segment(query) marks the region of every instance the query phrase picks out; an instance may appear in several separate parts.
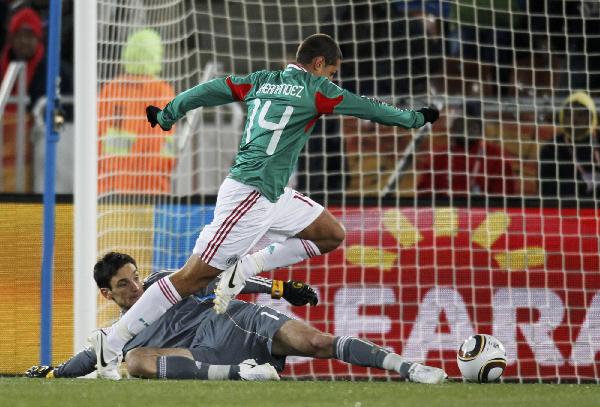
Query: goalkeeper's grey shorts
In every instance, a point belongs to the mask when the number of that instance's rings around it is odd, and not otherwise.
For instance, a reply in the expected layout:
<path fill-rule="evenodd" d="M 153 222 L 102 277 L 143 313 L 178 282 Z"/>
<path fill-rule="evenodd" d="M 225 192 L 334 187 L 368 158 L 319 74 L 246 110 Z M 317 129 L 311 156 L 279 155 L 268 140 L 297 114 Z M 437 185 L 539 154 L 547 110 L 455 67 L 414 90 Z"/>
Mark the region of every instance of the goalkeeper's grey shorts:
<path fill-rule="evenodd" d="M 226 313 L 220 315 L 213 312 L 200 324 L 190 348 L 191 353 L 197 361 L 218 365 L 237 364 L 247 359 L 254 359 L 260 364 L 269 363 L 279 371 L 283 370 L 285 363 L 285 357 L 271 355 L 272 342 L 275 335 L 284 323 L 291 318 L 269 307 L 234 300 L 230 303 Z"/>

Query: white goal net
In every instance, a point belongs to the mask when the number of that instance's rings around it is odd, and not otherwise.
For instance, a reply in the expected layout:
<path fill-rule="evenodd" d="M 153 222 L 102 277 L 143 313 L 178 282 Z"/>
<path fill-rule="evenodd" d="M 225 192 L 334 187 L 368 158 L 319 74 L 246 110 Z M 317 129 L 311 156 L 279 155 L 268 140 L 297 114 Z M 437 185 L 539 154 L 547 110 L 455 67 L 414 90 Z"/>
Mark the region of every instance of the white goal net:
<path fill-rule="evenodd" d="M 344 58 L 337 82 L 349 90 L 406 107 L 436 106 L 442 111 L 439 122 L 412 132 L 354 119 L 332 116 L 321 118 L 307 144 L 290 184 L 325 205 L 344 223 L 348 234 L 343 246 L 328 255 L 269 275 L 276 278 L 308 281 L 319 292 L 320 304 L 313 308 L 294 308 L 261 295 L 247 298 L 271 306 L 335 335 L 359 335 L 413 360 L 442 367 L 453 377 L 459 376 L 455 355 L 461 342 L 474 333 L 492 334 L 505 344 L 509 363 L 503 378 L 510 380 L 600 380 L 600 225 L 598 207 L 600 188 L 600 152 L 596 103 L 600 90 L 600 7 L 597 1 L 467 0 L 436 1 L 102 0 L 97 5 L 97 76 L 96 82 L 88 85 L 98 93 L 98 138 L 98 156 L 85 159 L 89 163 L 97 162 L 97 255 L 114 250 L 132 254 L 144 274 L 154 270 L 183 266 L 202 227 L 211 220 L 217 190 L 234 158 L 246 115 L 246 105 L 235 104 L 192 112 L 169 133 L 147 126 L 144 109 L 149 104 L 163 105 L 174 95 L 198 83 L 227 73 L 244 74 L 261 69 L 280 69 L 293 60 L 299 41 L 311 34 L 325 31 L 339 42 Z M 358 378 L 394 378 L 376 369 L 355 368 L 340 362 L 290 358 L 283 374 L 289 377 Z M 118 315 L 117 307 L 98 297 L 98 324 L 104 324 Z"/>

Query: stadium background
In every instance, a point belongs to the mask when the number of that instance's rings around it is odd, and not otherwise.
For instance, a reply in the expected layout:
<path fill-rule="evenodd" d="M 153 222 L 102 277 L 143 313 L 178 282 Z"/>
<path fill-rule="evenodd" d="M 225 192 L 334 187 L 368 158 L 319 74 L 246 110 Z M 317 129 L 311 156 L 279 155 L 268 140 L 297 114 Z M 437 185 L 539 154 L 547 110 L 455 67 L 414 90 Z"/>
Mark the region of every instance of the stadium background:
<path fill-rule="evenodd" d="M 459 375 L 454 359 L 456 337 L 466 337 L 475 332 L 492 332 L 505 343 L 511 363 L 506 375 L 529 379 L 595 379 L 596 362 L 588 359 L 596 350 L 594 320 L 600 311 L 600 281 L 597 249 L 599 224 L 595 210 L 565 209 L 559 218 L 557 209 L 443 208 L 346 208 L 344 212 L 332 206 L 332 211 L 344 222 L 348 232 L 345 248 L 292 269 L 275 272 L 274 278 L 307 280 L 318 290 L 322 306 L 315 309 L 292 309 L 267 297 L 245 297 L 309 321 L 320 329 L 340 335 L 360 334 L 409 357 L 441 364 L 454 376 Z M 2 289 L 2 338 L 0 353 L 4 361 L 2 373 L 15 374 L 37 362 L 39 350 L 39 253 L 31 248 L 39 244 L 43 207 L 38 203 L 3 202 L 2 224 L 17 223 L 19 228 L 3 228 L 0 282 Z M 62 203 L 57 206 L 57 255 L 54 294 L 54 362 L 64 361 L 72 353 L 72 204 Z M 192 249 L 195 240 L 184 237 L 189 225 L 178 224 L 165 216 L 177 217 L 184 208 L 138 206 L 129 209 L 138 213 L 135 227 L 148 231 L 138 238 L 145 240 L 155 254 L 153 259 L 138 258 L 139 263 L 151 263 L 153 269 L 173 268 L 185 261 L 185 248 Z M 368 373 L 370 377 L 385 376 L 381 372 L 349 367 L 337 362 L 308 362 L 292 358 L 285 373 L 297 376 L 350 376 Z M 212 205 L 201 207 L 190 221 L 198 230 L 212 219 Z M 182 252 L 181 258 L 162 259 L 159 253 Z M 117 308 L 108 304 L 107 320 L 117 317 Z M 545 239 L 543 232 L 559 231 L 564 235 Z M 19 269 L 15 270 L 14 259 L 19 259 Z M 380 227 L 387 231 L 381 241 Z M 163 224 L 171 225 L 165 234 Z M 513 354 L 522 359 L 518 365 Z"/>
<path fill-rule="evenodd" d="M 145 11 L 145 25 L 157 27 L 167 45 L 162 77 L 180 91 L 200 81 L 208 63 L 219 62 L 218 72 L 243 73 L 262 68 L 278 69 L 288 59 L 300 39 L 320 29 L 339 37 L 344 52 L 352 55 L 342 68 L 341 85 L 400 104 L 416 105 L 432 101 L 432 88 L 441 95 L 442 105 L 452 108 L 432 131 L 431 146 L 443 146 L 449 123 L 466 102 L 475 100 L 483 107 L 487 140 L 510 153 L 517 194 L 483 194 L 452 199 L 415 198 L 420 162 L 427 159 L 426 149 L 418 150 L 386 197 L 378 195 L 393 175 L 412 137 L 408 133 L 363 124 L 354 119 L 325 119 L 306 149 L 297 174 L 297 187 L 331 207 L 349 229 L 344 248 L 296 268 L 274 272 L 274 277 L 305 279 L 319 290 L 322 305 L 315 309 L 289 310 L 332 334 L 360 334 L 395 351 L 446 368 L 452 376 L 458 375 L 453 355 L 459 341 L 473 332 L 493 333 L 501 338 L 510 351 L 507 378 L 529 380 L 599 380 L 600 363 L 597 358 L 600 328 L 599 234 L 597 198 L 560 201 L 540 195 L 538 165 L 539 147 L 553 140 L 556 129 L 554 115 L 573 88 L 567 66 L 558 66 L 528 43 L 525 47 L 532 54 L 507 83 L 495 76 L 494 61 L 469 61 L 465 54 L 446 58 L 443 70 L 432 69 L 439 56 L 426 39 L 425 26 L 400 25 L 401 32 L 389 32 L 382 28 L 411 14 L 392 14 L 391 2 L 333 2 L 329 4 L 291 2 L 174 1 L 162 9 L 149 0 L 137 2 Z M 215 191 L 237 142 L 209 144 L 239 133 L 235 126 L 222 126 L 236 116 L 235 110 L 206 109 L 201 118 L 201 131 L 192 134 L 193 148 L 179 159 L 201 162 L 182 177 L 184 188 L 168 196 L 103 192 L 98 197 L 98 232 L 96 238 L 98 253 L 111 249 L 127 250 L 135 256 L 144 273 L 166 267 L 177 267 L 184 261 L 201 226 L 210 220 Z M 36 198 L 5 197 L 0 214 L 2 229 L 0 281 L 2 307 L 0 355 L 3 359 L 0 373 L 16 374 L 38 361 L 41 205 Z M 73 205 L 60 203 L 57 210 L 53 336 L 55 364 L 72 355 Z M 119 9 L 116 2 L 100 0 L 98 11 L 98 89 L 114 77 L 119 68 L 119 51 L 138 22 L 134 8 Z M 286 375 L 329 377 L 378 377 L 381 372 L 352 369 L 338 362 L 290 362 Z M 391 42 L 403 52 L 397 62 L 403 73 L 397 76 L 388 70 L 385 53 L 366 63 L 359 51 L 365 44 Z M 103 324 L 118 316 L 115 306 L 98 299 L 98 323 Z M 490 14 L 507 18 L 513 29 L 526 13 L 497 11 Z M 549 17 L 550 9 L 537 10 L 534 16 Z M 484 11 L 497 5 L 488 1 L 479 4 Z M 440 17 L 454 23 L 441 7 Z M 441 32 L 441 39 L 450 40 L 450 32 Z M 444 1 L 439 4 L 450 7 L 456 2 Z M 256 301 L 273 304 L 261 296 Z M 407 33 L 416 41 L 406 42 Z"/>

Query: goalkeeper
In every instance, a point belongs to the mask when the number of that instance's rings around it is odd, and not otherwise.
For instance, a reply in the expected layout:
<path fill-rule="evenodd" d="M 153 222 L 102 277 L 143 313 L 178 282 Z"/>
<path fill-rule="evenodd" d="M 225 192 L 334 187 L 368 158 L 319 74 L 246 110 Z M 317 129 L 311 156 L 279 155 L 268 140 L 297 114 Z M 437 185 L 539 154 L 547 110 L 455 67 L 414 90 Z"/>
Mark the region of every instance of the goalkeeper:
<path fill-rule="evenodd" d="M 277 371 L 283 370 L 286 356 L 292 355 L 339 359 L 356 365 L 382 368 L 399 373 L 401 377 L 417 382 L 432 383 L 432 371 L 443 375 L 443 370 L 405 361 L 397 355 L 367 341 L 349 336 L 336 337 L 324 333 L 304 323 L 290 318 L 271 308 L 240 301 L 232 301 L 228 315 L 221 315 L 211 312 L 214 282 L 207 288 L 172 307 L 163 317 L 144 329 L 124 347 L 128 371 L 132 376 L 150 378 L 187 379 L 278 380 Z M 171 272 L 161 272 L 150 275 L 142 284 L 138 278 L 136 262 L 131 256 L 119 253 L 107 253 L 95 266 L 94 277 L 103 296 L 119 305 L 124 315 L 140 297 L 144 289 L 154 284 L 162 290 L 164 279 Z M 285 282 L 252 277 L 244 289 L 246 293 L 270 293 L 273 298 L 284 298 L 293 305 L 316 305 L 318 301 L 316 293 L 310 286 L 297 282 Z M 92 349 L 86 349 L 58 367 L 34 366 L 25 373 L 29 377 L 78 377 L 93 372 L 96 364 L 96 355 Z"/>
<path fill-rule="evenodd" d="M 166 131 L 189 111 L 204 106 L 213 106 L 242 101 L 248 106 L 247 118 L 235 162 L 219 190 L 213 221 L 202 230 L 191 255 L 184 267 L 163 281 L 164 288 L 151 287 L 127 314 L 116 323 L 108 336 L 99 330 L 93 339 L 93 345 L 99 358 L 99 374 L 108 376 L 119 367 L 118 356 L 126 343 L 144 328 L 144 323 L 151 323 L 184 298 L 207 286 L 218 274 L 223 274 L 216 290 L 215 311 L 225 313 L 229 303 L 243 288 L 247 279 L 262 272 L 290 265 L 335 250 L 345 238 L 344 228 L 332 214 L 316 202 L 292 189 L 286 187 L 299 155 L 320 116 L 326 114 L 350 115 L 387 125 L 409 128 L 418 128 L 437 120 L 439 114 L 435 108 L 423 108 L 417 111 L 405 110 L 348 92 L 331 82 L 340 67 L 341 53 L 338 44 L 328 35 L 316 34 L 304 40 L 298 49 L 295 62 L 282 71 L 258 71 L 246 76 L 230 76 L 209 81 L 179 94 L 163 110 L 149 105 L 146 110 L 149 123 Z M 264 237 L 276 242 L 252 255 L 247 253 Z"/>

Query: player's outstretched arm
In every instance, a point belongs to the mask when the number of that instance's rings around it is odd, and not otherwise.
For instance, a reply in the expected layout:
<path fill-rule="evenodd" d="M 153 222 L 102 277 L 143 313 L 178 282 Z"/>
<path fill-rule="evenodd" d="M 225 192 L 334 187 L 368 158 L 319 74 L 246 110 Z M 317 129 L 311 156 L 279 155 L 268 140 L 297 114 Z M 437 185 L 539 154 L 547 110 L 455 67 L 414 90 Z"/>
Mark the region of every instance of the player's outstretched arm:
<path fill-rule="evenodd" d="M 72 378 L 84 376 L 94 371 L 96 363 L 96 356 L 94 351 L 89 349 L 85 349 L 74 356 L 67 361 L 56 367 L 39 365 L 33 366 L 25 372 L 24 376 L 28 378 Z"/>
<path fill-rule="evenodd" d="M 318 296 L 314 289 L 307 284 L 296 281 L 291 281 L 273 280 L 256 276 L 248 279 L 244 288 L 241 293 L 266 293 L 271 295 L 271 298 L 278 299 L 282 298 L 294 306 L 303 306 L 307 304 L 314 306 L 318 304 Z"/>
<path fill-rule="evenodd" d="M 248 279 L 246 285 L 241 293 L 244 294 L 270 294 L 272 298 L 277 299 L 283 298 L 291 304 L 295 306 L 303 306 L 307 304 L 314 306 L 318 304 L 318 296 L 314 289 L 307 284 L 297 281 L 291 281 L 273 280 L 266 278 L 256 276 Z M 143 286 L 144 290 L 161 278 L 167 277 L 173 273 L 172 271 L 160 271 L 151 274 L 143 280 Z M 204 296 L 212 294 L 218 281 L 218 277 L 205 288 L 199 295 Z"/>
<path fill-rule="evenodd" d="M 155 106 L 148 106 L 146 109 L 148 120 L 153 128 L 157 124 L 165 131 L 170 130 L 174 123 L 185 115 L 189 111 L 200 107 L 209 106 L 216 106 L 230 103 L 240 99 L 233 92 L 228 83 L 231 83 L 231 77 L 226 78 L 218 78 L 198 85 L 179 94 L 165 106 L 162 110 Z"/>
<path fill-rule="evenodd" d="M 54 366 L 38 365 L 34 365 L 25 372 L 24 376 L 28 378 L 54 378 Z"/>
<path fill-rule="evenodd" d="M 316 103 L 319 113 L 324 114 L 330 113 L 337 114 L 348 115 L 386 125 L 402 127 L 407 129 L 423 127 L 427 123 L 434 123 L 439 117 L 439 111 L 434 107 L 425 107 L 418 110 L 404 109 L 400 109 L 394 106 L 375 99 L 357 95 L 351 92 L 341 88 L 325 78 L 318 88 Z M 322 110 L 321 105 L 327 107 Z M 332 104 L 335 106 L 331 109 Z"/>
<path fill-rule="evenodd" d="M 286 301 L 295 306 L 303 306 L 307 304 L 315 307 L 318 303 L 318 298 L 317 294 L 313 288 L 307 284 L 297 281 L 293 281 L 291 280 L 286 282 L 275 280 L 273 280 L 272 298 L 284 298 Z M 282 290 L 279 288 L 275 289 L 277 283 L 281 283 Z"/>

